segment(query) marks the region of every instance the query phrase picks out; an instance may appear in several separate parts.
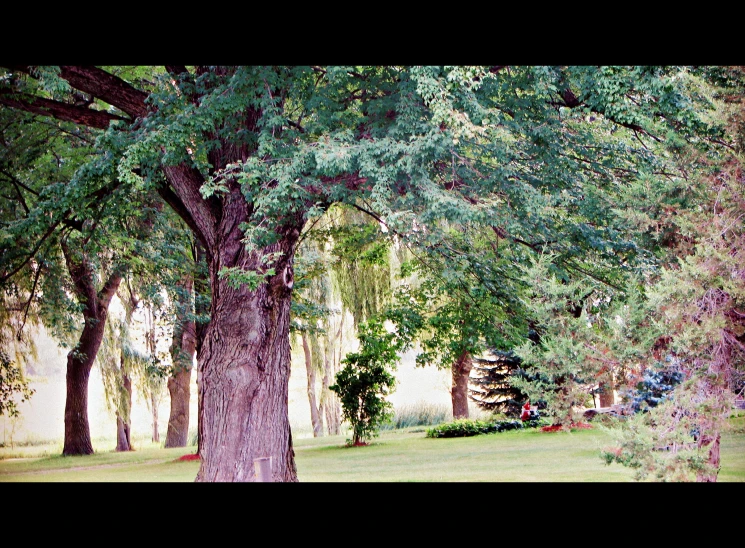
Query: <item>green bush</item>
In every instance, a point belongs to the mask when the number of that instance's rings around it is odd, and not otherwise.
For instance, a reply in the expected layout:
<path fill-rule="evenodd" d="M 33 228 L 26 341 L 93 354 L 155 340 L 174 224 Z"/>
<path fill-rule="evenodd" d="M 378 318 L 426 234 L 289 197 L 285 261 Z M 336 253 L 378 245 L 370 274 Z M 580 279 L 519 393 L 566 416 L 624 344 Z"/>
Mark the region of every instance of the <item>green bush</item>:
<path fill-rule="evenodd" d="M 435 438 L 468 437 L 483 434 L 503 432 L 503 431 L 527 428 L 534 428 L 550 424 L 544 419 L 528 420 L 524 421 L 513 419 L 488 421 L 484 420 L 462 419 L 457 419 L 449 423 L 442 424 L 427 430 L 426 437 Z"/>
<path fill-rule="evenodd" d="M 369 439 L 376 437 L 381 426 L 393 418 L 393 405 L 385 399 L 395 387 L 395 377 L 392 372 L 399 358 L 397 352 L 399 348 L 395 334 L 389 333 L 380 319 L 372 318 L 359 325 L 357 336 L 360 342 L 359 352 L 348 353 L 342 361 L 344 367 L 335 377 L 336 383 L 328 387 L 339 396 L 342 407 L 343 418 L 351 425 L 352 437 L 347 443 L 352 446 L 366 445 Z"/>

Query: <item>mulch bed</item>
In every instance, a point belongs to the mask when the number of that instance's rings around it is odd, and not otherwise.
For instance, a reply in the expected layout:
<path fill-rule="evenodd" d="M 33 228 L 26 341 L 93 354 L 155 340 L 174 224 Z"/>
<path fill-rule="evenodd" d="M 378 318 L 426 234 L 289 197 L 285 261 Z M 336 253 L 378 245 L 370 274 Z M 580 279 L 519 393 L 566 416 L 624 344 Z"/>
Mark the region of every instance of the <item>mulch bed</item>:
<path fill-rule="evenodd" d="M 184 455 L 178 459 L 176 460 L 181 461 L 189 461 L 200 460 L 200 458 L 198 454 L 186 454 L 188 455 Z"/>
<path fill-rule="evenodd" d="M 561 425 L 553 425 L 549 426 L 540 427 L 542 432 L 555 432 L 565 430 Z M 588 429 L 592 428 L 592 425 L 582 422 L 574 423 L 570 424 L 570 429 Z"/>

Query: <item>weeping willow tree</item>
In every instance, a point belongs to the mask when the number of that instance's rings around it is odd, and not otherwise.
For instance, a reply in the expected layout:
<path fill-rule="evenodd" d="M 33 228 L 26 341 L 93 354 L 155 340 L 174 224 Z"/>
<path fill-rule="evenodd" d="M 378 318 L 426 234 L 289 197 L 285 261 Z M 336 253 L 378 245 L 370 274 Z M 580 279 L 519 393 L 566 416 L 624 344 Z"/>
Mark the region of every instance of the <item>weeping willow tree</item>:
<path fill-rule="evenodd" d="M 167 339 L 166 327 L 159 320 L 164 304 L 158 298 L 144 297 L 139 294 L 144 288 L 135 287 L 130 278 L 118 294 L 124 310 L 122 317 L 110 316 L 106 324 L 104 340 L 96 360 L 102 375 L 107 406 L 116 414 L 117 434 L 117 451 L 130 451 L 134 449 L 131 438 L 131 413 L 134 386 L 142 397 L 152 415 L 152 440 L 157 443 L 160 439 L 158 425 L 158 409 L 165 391 L 168 367 L 168 353 L 161 348 L 157 341 Z"/>
<path fill-rule="evenodd" d="M 37 350 L 33 339 L 28 332 L 24 338 L 21 330 L 22 324 L 25 320 L 24 315 L 21 310 L 25 308 L 19 294 L 11 289 L 0 292 L 0 416 L 19 417 L 18 403 L 29 400 L 35 390 L 30 387 L 25 372 L 25 366 L 31 360 L 37 359 Z"/>
<path fill-rule="evenodd" d="M 10 424 L 10 442 L 13 446 L 13 435 L 22 417 L 18 406 L 32 397 L 35 391 L 30 385 L 26 373 L 26 365 L 29 360 L 36 358 L 36 347 L 32 338 L 28 336 L 22 337 L 19 329 L 23 316 L 20 312 L 22 305 L 17 295 L 3 290 L 0 294 L 0 415 L 3 419 L 3 442 L 5 442 L 5 434 L 8 430 L 7 425 Z"/>
<path fill-rule="evenodd" d="M 378 314 L 387 303 L 391 288 L 390 257 L 391 246 L 390 241 L 381 230 L 381 225 L 364 212 L 348 207 L 336 207 L 331 210 L 333 217 L 333 226 L 331 233 L 333 240 L 332 278 L 338 291 L 343 309 L 350 312 L 355 330 L 359 324 Z"/>
<path fill-rule="evenodd" d="M 129 451 L 134 450 L 131 438 L 132 379 L 136 372 L 144 369 L 148 361 L 147 354 L 138 349 L 135 338 L 132 333 L 132 318 L 134 308 L 130 303 L 136 303 L 135 298 L 125 301 L 125 310 L 124 319 L 111 316 L 107 322 L 103 344 L 97 356 L 97 363 L 101 372 L 104 387 L 104 391 L 107 407 L 115 412 L 116 418 L 117 440 L 116 451 Z"/>
<path fill-rule="evenodd" d="M 341 369 L 341 361 L 353 344 L 358 325 L 381 312 L 389 297 L 392 283 L 391 271 L 396 259 L 389 240 L 378 222 L 366 213 L 347 206 L 338 205 L 329 209 L 305 234 L 296 263 L 296 297 L 293 303 L 294 320 L 293 329 L 302 347 L 308 379 L 308 392 L 314 436 L 323 435 L 324 429 L 329 436 L 341 433 L 341 405 L 338 395 L 329 389 Z"/>
<path fill-rule="evenodd" d="M 305 302 L 311 305 L 307 307 L 304 320 L 296 323 L 296 332 L 301 341 L 307 376 L 307 387 L 314 438 L 324 435 L 324 421 L 326 434 L 335 435 L 340 432 L 340 405 L 334 394 L 328 388 L 338 368 L 339 359 L 337 355 L 337 348 L 341 354 L 343 327 L 343 316 L 339 307 L 334 307 L 333 287 L 328 272 L 308 279 L 304 294 Z M 318 252 L 317 245 L 310 243 L 309 249 L 315 247 Z"/>
<path fill-rule="evenodd" d="M 158 341 L 166 339 L 166 327 L 161 320 L 163 313 L 158 304 L 151 301 L 144 308 L 144 325 L 143 329 L 145 346 L 148 357 L 147 363 L 136 380 L 140 393 L 143 394 L 146 405 L 152 416 L 152 442 L 160 442 L 158 422 L 159 422 L 158 412 L 160 404 L 166 392 L 168 373 L 170 369 L 170 355 L 167 349 L 159 348 Z"/>

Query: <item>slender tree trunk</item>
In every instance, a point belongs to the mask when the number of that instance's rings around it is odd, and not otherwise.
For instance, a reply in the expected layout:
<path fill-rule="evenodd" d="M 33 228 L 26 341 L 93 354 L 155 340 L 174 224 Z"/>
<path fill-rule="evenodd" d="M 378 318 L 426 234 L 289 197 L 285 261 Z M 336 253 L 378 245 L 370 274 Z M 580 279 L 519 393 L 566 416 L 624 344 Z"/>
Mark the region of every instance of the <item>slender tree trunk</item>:
<path fill-rule="evenodd" d="M 464 351 L 452 366 L 452 382 L 451 395 L 453 415 L 453 419 L 469 418 L 468 395 L 468 385 L 470 373 L 472 366 L 472 358 L 469 352 Z"/>
<path fill-rule="evenodd" d="M 343 326 L 344 314 L 342 313 L 340 320 L 339 328 L 334 338 L 328 341 L 324 358 L 324 372 L 322 381 L 321 402 L 321 409 L 326 421 L 327 435 L 337 435 L 341 433 L 342 412 L 340 403 L 337 394 L 328 387 L 335 383 L 335 376 L 340 369 L 340 364 L 343 340 L 342 336 L 343 332 Z M 338 355 L 337 352 L 337 340 L 338 342 Z"/>
<path fill-rule="evenodd" d="M 309 400 L 313 433 L 314 437 L 319 437 L 323 436 L 323 421 L 318 408 L 315 389 L 316 385 L 316 373 L 315 368 L 312 362 L 312 357 L 310 347 L 307 338 L 307 333 L 302 332 L 302 341 L 305 360 L 307 381 L 307 392 Z"/>
<path fill-rule="evenodd" d="M 322 382 L 324 399 L 321 408 L 326 421 L 327 435 L 337 435 L 341 433 L 341 412 L 338 398 L 334 392 L 329 389 L 329 386 L 334 383 L 331 380 L 333 373 L 333 369 L 327 373 L 325 373 Z"/>
<path fill-rule="evenodd" d="M 152 441 L 156 443 L 160 442 L 158 423 L 158 399 L 154 391 L 151 391 L 151 400 L 152 422 Z"/>
<path fill-rule="evenodd" d="M 613 383 L 609 381 L 605 381 L 600 383 L 599 403 L 600 407 L 611 407 L 615 403 Z"/>
<path fill-rule="evenodd" d="M 131 442 L 131 419 L 132 397 L 132 391 L 131 380 L 124 370 L 124 365 L 122 359 L 121 371 L 122 393 L 121 391 L 122 401 L 122 405 L 124 413 L 117 411 L 116 415 L 117 421 L 117 440 L 116 451 L 132 451 L 133 449 Z"/>
<path fill-rule="evenodd" d="M 170 351 L 173 365 L 173 372 L 169 379 L 167 384 L 170 396 L 170 410 L 165 447 L 185 447 L 188 443 L 188 437 L 190 410 L 190 396 L 191 374 L 196 347 L 196 333 L 195 322 L 189 318 L 191 310 L 191 296 L 193 285 L 192 279 L 187 279 L 181 284 L 187 299 L 188 303 L 181 303 L 179 318 L 177 320 Z"/>

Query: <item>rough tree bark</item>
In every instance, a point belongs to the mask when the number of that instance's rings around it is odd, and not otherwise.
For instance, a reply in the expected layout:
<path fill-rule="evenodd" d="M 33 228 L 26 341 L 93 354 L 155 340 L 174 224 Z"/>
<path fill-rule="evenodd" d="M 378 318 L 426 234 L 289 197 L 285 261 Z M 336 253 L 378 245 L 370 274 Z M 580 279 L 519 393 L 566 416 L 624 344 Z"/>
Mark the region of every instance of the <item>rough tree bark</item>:
<path fill-rule="evenodd" d="M 180 310 L 184 311 L 177 320 L 173 335 L 170 351 L 173 365 L 173 371 L 167 382 L 170 398 L 170 411 L 165 444 L 165 448 L 176 447 L 185 447 L 188 443 L 188 438 L 190 411 L 190 397 L 191 375 L 196 347 L 196 328 L 194 320 L 188 317 L 188 304 L 182 303 Z M 193 280 L 186 277 L 180 285 L 186 298 L 190 301 L 193 288 Z"/>
<path fill-rule="evenodd" d="M 302 224 L 302 218 L 283 233 L 279 241 L 258 252 L 248 253 L 242 243 L 243 233 L 238 227 L 245 217 L 246 204 L 238 190 L 238 196 L 224 212 L 222 226 L 233 227 L 220 234 L 210 266 L 212 294 L 211 319 L 204 342 L 202 358 L 199 363 L 202 404 L 200 419 L 202 434 L 200 450 L 201 464 L 196 481 L 255 481 L 253 459 L 263 457 L 272 457 L 272 481 L 298 481 L 288 415 L 288 393 L 290 370 L 289 320 L 291 291 L 294 281 L 292 263 Z M 261 255 L 281 251 L 281 257 L 274 267 L 277 273 L 253 291 L 245 285 L 235 288 L 217 275 L 222 267 L 238 266 L 246 270 L 261 270 Z"/>
<path fill-rule="evenodd" d="M 454 419 L 469 418 L 468 397 L 468 383 L 470 374 L 473 364 L 471 354 L 467 351 L 463 351 L 452 367 L 452 379 L 451 396 L 453 416 Z"/>

